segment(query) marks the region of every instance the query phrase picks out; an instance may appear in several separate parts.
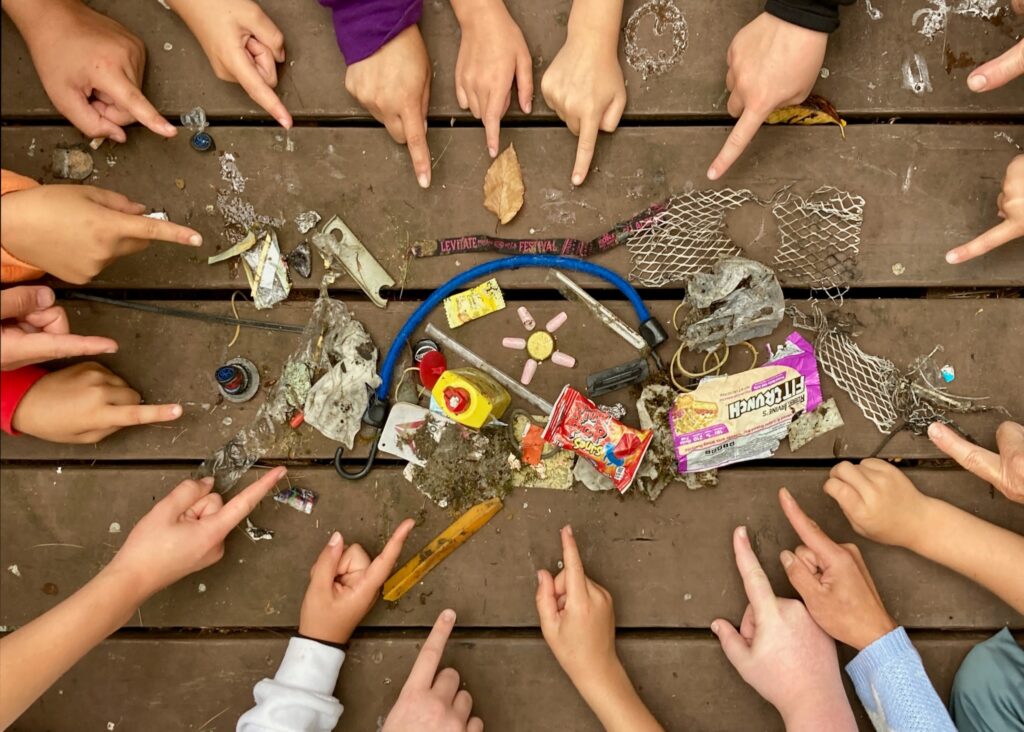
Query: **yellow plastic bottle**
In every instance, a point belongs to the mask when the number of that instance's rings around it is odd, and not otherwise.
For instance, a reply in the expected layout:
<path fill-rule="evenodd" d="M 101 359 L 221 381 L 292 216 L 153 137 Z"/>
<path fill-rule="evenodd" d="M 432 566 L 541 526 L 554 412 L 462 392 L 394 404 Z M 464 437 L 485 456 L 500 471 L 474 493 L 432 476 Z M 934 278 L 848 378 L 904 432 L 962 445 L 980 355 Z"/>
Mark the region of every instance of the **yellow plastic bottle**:
<path fill-rule="evenodd" d="M 440 375 L 432 390 L 432 395 L 447 416 L 462 424 L 474 429 L 479 429 L 491 419 L 500 419 L 510 404 L 510 396 L 507 390 L 491 377 L 478 369 L 471 367 L 447 370 Z"/>

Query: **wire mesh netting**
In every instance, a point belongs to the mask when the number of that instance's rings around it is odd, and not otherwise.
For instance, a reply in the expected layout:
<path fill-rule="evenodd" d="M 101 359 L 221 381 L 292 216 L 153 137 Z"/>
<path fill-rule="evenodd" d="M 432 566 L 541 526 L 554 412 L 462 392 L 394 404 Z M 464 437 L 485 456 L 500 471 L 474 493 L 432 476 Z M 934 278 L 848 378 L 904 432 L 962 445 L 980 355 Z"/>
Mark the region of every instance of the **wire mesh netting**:
<path fill-rule="evenodd" d="M 729 236 L 726 224 L 727 214 L 749 202 L 768 207 L 778 225 L 779 245 L 772 260 L 776 271 L 782 281 L 826 292 L 831 297 L 840 297 L 856 275 L 864 207 L 863 197 L 831 187 L 821 187 L 806 199 L 784 189 L 767 201 L 759 199 L 752 191 L 745 189 L 700 190 L 673 197 L 656 210 L 652 208 L 644 226 L 633 227 L 625 241 L 633 260 L 630 278 L 646 286 L 659 287 L 705 271 L 720 258 L 739 255 L 742 250 Z"/>
<path fill-rule="evenodd" d="M 810 314 L 793 307 L 786 309 L 796 327 L 815 332 L 815 351 L 820 366 L 882 433 L 888 434 L 905 425 L 916 434 L 924 434 L 929 424 L 935 421 L 952 424 L 948 412 L 964 413 L 985 411 L 1002 408 L 981 403 L 984 397 L 970 397 L 951 394 L 931 378 L 930 374 L 938 371 L 932 359 L 938 349 L 918 359 L 904 372 L 891 361 L 865 352 L 854 341 L 850 326 L 843 324 L 837 317 L 826 315 L 815 302 Z"/>

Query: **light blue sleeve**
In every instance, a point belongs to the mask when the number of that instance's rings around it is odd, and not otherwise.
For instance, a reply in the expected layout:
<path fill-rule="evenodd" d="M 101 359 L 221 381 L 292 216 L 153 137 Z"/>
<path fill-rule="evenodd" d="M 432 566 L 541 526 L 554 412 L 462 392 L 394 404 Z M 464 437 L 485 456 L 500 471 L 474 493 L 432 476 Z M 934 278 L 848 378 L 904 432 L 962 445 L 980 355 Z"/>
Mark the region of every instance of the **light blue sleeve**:
<path fill-rule="evenodd" d="M 947 710 L 932 685 L 925 671 L 920 657 L 903 628 L 898 627 L 862 650 L 845 668 L 853 681 L 858 695 L 877 732 L 957 732 Z"/>

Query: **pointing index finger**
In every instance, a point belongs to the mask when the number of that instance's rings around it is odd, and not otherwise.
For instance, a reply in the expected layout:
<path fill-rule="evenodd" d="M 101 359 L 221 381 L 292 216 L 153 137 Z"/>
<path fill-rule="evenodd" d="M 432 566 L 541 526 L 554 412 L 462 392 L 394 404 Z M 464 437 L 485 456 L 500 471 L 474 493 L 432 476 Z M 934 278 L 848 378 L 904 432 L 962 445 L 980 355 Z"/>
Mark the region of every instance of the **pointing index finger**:
<path fill-rule="evenodd" d="M 566 576 L 566 588 L 568 596 L 582 598 L 587 594 L 586 576 L 576 542 L 573 535 L 571 526 L 568 525 L 561 530 L 564 569 Z"/>
<path fill-rule="evenodd" d="M 987 253 L 992 250 L 1001 246 L 1024 234 L 1017 223 L 1006 219 L 971 241 L 949 251 L 946 256 L 947 263 L 954 264 L 964 262 Z"/>
<path fill-rule="evenodd" d="M 933 442 L 940 450 L 953 459 L 965 469 L 990 484 L 995 485 L 1000 482 L 1000 456 L 963 438 L 947 426 L 938 422 L 933 422 L 928 429 L 928 435 Z"/>
<path fill-rule="evenodd" d="M 759 615 L 774 608 L 776 598 L 768 578 L 750 544 L 749 538 L 746 527 L 740 526 L 734 531 L 733 543 L 737 567 L 742 578 L 746 594 L 755 614 Z"/>
<path fill-rule="evenodd" d="M 757 133 L 761 125 L 767 117 L 768 113 L 748 106 L 744 110 L 742 114 L 730 133 L 721 150 L 706 174 L 710 180 L 716 180 L 726 173 L 745 150 Z"/>
<path fill-rule="evenodd" d="M 576 157 L 572 175 L 572 185 L 580 185 L 586 177 L 592 162 L 595 151 L 599 128 L 599 119 L 592 117 L 585 117 L 580 120 L 579 138 Z"/>
<path fill-rule="evenodd" d="M 226 504 L 217 513 L 210 517 L 210 523 L 224 536 L 252 512 L 256 506 L 285 474 L 287 469 L 282 466 L 278 466 L 255 481 L 240 492 Z"/>
<path fill-rule="evenodd" d="M 120 220 L 123 224 L 124 237 L 148 240 L 157 240 L 199 247 L 202 243 L 202 237 L 197 231 L 170 221 L 166 221 L 141 215 L 118 214 Z"/>
<path fill-rule="evenodd" d="M 135 119 L 152 131 L 165 137 L 174 137 L 177 133 L 176 128 L 165 119 L 134 84 L 126 77 L 115 76 L 109 80 L 109 85 L 105 90 L 113 100 L 115 105 L 127 112 Z"/>
<path fill-rule="evenodd" d="M 816 554 L 820 561 L 826 559 L 837 551 L 841 551 L 836 543 L 813 521 L 802 510 L 787 489 L 782 488 L 779 493 L 781 506 L 788 520 L 804 544 Z"/>
<path fill-rule="evenodd" d="M 367 578 L 371 580 L 379 590 L 398 561 L 404 543 L 415 526 L 414 519 L 405 519 L 394 532 L 380 553 L 371 563 L 366 574 Z"/>
<path fill-rule="evenodd" d="M 443 655 L 446 643 L 454 626 L 456 615 L 452 609 L 446 609 L 440 614 L 415 661 L 412 668 L 406 685 L 418 688 L 427 689 L 431 688 Z"/>

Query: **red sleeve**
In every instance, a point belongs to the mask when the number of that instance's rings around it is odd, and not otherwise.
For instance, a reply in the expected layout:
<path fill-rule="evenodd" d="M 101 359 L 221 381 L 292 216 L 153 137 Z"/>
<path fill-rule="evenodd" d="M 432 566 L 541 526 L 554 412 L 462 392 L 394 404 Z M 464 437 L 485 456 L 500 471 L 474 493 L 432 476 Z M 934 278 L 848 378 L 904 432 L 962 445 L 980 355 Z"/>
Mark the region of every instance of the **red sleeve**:
<path fill-rule="evenodd" d="M 0 428 L 9 434 L 14 435 L 19 434 L 12 427 L 13 416 L 22 398 L 37 381 L 48 373 L 45 369 L 35 366 L 26 366 L 17 369 L 0 373 Z"/>

